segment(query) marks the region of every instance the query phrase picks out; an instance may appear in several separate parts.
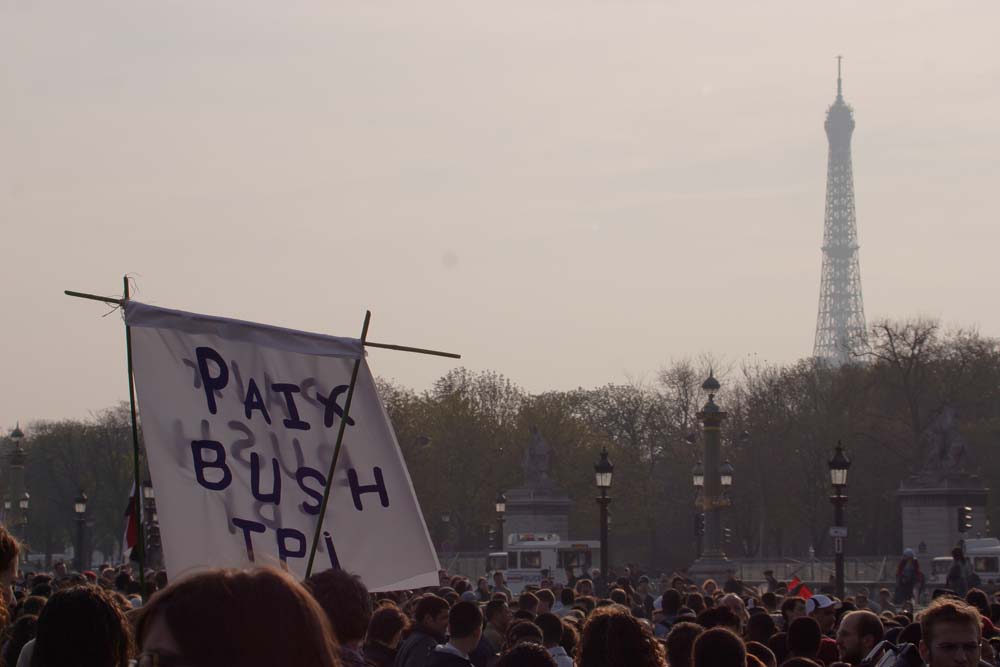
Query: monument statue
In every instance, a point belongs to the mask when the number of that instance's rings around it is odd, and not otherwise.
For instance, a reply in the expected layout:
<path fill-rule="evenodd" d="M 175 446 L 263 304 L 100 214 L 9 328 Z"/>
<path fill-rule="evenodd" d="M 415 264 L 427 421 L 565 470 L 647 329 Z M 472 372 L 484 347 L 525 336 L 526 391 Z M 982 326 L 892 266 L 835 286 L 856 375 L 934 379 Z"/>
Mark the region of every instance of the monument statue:
<path fill-rule="evenodd" d="M 923 465 L 918 474 L 922 479 L 939 481 L 952 475 L 966 473 L 965 467 L 968 460 L 968 445 L 958 429 L 955 408 L 945 405 L 920 436 L 926 450 Z"/>
<path fill-rule="evenodd" d="M 551 448 L 537 427 L 533 425 L 530 430 L 531 436 L 522 458 L 521 465 L 525 475 L 525 487 L 534 489 L 541 488 L 549 488 L 555 485 L 554 481 L 549 477 L 549 472 L 551 460 Z"/>

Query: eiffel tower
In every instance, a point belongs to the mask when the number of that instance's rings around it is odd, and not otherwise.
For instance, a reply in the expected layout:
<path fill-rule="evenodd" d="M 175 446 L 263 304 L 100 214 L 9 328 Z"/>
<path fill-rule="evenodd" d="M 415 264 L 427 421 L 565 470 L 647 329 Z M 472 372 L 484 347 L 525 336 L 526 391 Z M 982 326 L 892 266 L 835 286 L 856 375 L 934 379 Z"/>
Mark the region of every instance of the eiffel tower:
<path fill-rule="evenodd" d="M 841 64 L 842 57 L 838 56 L 837 96 L 826 115 L 825 128 L 829 144 L 821 287 L 813 355 L 832 364 L 840 365 L 850 362 L 865 346 L 866 330 L 859 263 L 851 152 L 851 138 L 855 125 L 852 108 L 844 102 L 842 91 Z"/>

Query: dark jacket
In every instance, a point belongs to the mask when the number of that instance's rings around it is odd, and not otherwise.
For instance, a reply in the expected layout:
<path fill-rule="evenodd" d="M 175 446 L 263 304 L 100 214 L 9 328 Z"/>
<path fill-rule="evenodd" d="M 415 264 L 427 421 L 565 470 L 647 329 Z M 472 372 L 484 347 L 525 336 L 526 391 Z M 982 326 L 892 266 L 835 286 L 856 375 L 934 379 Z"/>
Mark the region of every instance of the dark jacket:
<path fill-rule="evenodd" d="M 394 667 L 427 667 L 428 658 L 432 650 L 439 644 L 444 642 L 444 637 L 435 637 L 421 627 L 416 627 L 400 646 L 394 661 Z"/>
<path fill-rule="evenodd" d="M 396 654 L 396 650 L 380 642 L 371 642 L 365 644 L 363 648 L 365 663 L 370 667 L 393 667 Z"/>
<path fill-rule="evenodd" d="M 425 667 L 473 667 L 473 663 L 470 661 L 449 651 L 441 650 L 440 646 L 431 651 Z"/>

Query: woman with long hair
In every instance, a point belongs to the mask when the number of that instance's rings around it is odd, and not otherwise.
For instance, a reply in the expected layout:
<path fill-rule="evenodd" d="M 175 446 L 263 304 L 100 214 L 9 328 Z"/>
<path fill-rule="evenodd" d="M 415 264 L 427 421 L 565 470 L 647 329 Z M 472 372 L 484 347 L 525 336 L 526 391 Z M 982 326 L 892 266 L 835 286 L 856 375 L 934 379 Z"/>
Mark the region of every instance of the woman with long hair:
<path fill-rule="evenodd" d="M 336 642 L 325 615 L 317 603 L 302 586 L 286 573 L 269 568 L 248 571 L 227 569 L 213 570 L 193 575 L 176 582 L 154 595 L 140 612 L 135 633 L 140 652 L 137 667 L 151 667 L 158 664 L 176 664 L 188 667 L 218 667 L 222 665 L 238 665 L 242 667 L 271 667 L 278 664 L 293 667 L 339 667 Z"/>
<path fill-rule="evenodd" d="M 577 650 L 576 667 L 666 667 L 665 655 L 661 644 L 656 640 L 648 626 L 631 615 L 627 609 L 614 605 L 597 608 L 586 621 Z"/>

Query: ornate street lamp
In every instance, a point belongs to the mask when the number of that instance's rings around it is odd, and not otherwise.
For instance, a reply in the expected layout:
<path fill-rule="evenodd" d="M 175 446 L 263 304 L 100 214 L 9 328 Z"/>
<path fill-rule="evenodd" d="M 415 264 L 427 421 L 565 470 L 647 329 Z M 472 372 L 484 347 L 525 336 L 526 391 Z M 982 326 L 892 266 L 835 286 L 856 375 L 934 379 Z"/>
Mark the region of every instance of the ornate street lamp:
<path fill-rule="evenodd" d="M 21 496 L 18 502 L 19 509 L 25 514 L 30 508 L 30 495 L 26 490 Z M 26 523 L 26 516 L 25 521 Z"/>
<path fill-rule="evenodd" d="M 704 470 L 701 461 L 698 461 L 695 465 L 692 470 L 693 485 L 698 489 L 702 488 L 704 485 Z"/>
<path fill-rule="evenodd" d="M 719 469 L 720 475 L 720 480 L 722 487 L 727 488 L 733 485 L 733 478 L 735 470 L 731 463 L 727 459 Z"/>
<path fill-rule="evenodd" d="M 506 507 L 506 496 L 501 492 L 499 492 L 496 498 L 495 505 L 495 509 L 497 516 L 497 520 L 498 524 L 497 528 L 498 544 L 499 545 L 498 550 L 504 550 L 505 546 L 504 539 L 504 527 Z"/>
<path fill-rule="evenodd" d="M 601 573 L 603 582 L 606 586 L 608 578 L 609 547 L 608 538 L 608 507 L 612 499 L 607 495 L 611 486 L 614 466 L 609 460 L 607 449 L 603 447 L 599 459 L 594 467 L 595 477 L 595 483 L 601 494 L 597 499 L 600 509 Z"/>
<path fill-rule="evenodd" d="M 703 473 L 702 478 L 702 507 L 704 514 L 704 550 L 694 566 L 699 577 L 717 577 L 729 567 L 722 543 L 721 509 L 727 503 L 724 491 L 732 482 L 733 470 L 730 464 L 721 462 L 721 426 L 728 415 L 716 403 L 714 399 L 722 386 L 711 371 L 709 377 L 702 383 L 702 390 L 706 397 L 706 402 L 697 416 L 703 427 L 702 446 Z"/>
<path fill-rule="evenodd" d="M 82 572 L 87 566 L 85 555 L 85 533 L 86 516 L 88 497 L 82 489 L 74 502 L 74 509 L 77 525 L 77 540 L 76 549 L 75 568 L 77 572 Z"/>
<path fill-rule="evenodd" d="M 834 541 L 835 563 L 835 584 L 837 597 L 843 600 L 845 593 L 844 568 L 844 551 L 843 546 L 847 531 L 844 520 L 844 507 L 847 501 L 846 492 L 848 473 L 852 462 L 846 456 L 841 442 L 839 440 L 833 458 L 828 461 L 831 481 L 834 493 L 830 498 L 834 508 L 834 528 L 830 531 Z"/>

